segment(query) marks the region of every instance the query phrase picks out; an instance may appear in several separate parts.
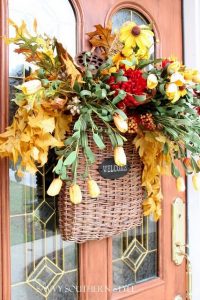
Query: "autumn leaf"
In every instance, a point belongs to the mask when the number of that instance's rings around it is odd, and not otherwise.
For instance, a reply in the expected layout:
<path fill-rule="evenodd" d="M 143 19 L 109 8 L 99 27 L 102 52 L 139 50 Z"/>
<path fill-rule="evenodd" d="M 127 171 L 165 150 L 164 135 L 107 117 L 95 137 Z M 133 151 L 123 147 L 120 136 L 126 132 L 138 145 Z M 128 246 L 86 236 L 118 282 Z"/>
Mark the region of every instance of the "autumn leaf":
<path fill-rule="evenodd" d="M 61 63 L 61 68 L 63 72 L 65 72 L 66 75 L 70 82 L 70 86 L 73 87 L 75 82 L 75 81 L 80 82 L 82 81 L 82 77 L 81 73 L 75 65 L 72 58 L 69 54 L 64 48 L 63 45 L 56 40 L 55 43 L 59 60 Z"/>
<path fill-rule="evenodd" d="M 89 40 L 93 47 L 102 47 L 106 53 L 107 53 L 113 42 L 115 38 L 115 36 L 116 35 L 112 34 L 112 30 L 111 27 L 103 27 L 103 26 L 99 24 L 100 25 L 95 25 L 96 30 L 92 32 L 87 33 L 90 39 Z"/>
<path fill-rule="evenodd" d="M 48 132 L 52 133 L 54 131 L 55 127 L 55 121 L 53 117 L 49 117 L 44 111 L 40 110 L 37 116 L 34 115 L 28 118 L 28 124 L 33 128 L 37 128 L 37 127 L 41 128 L 44 132 Z"/>
<path fill-rule="evenodd" d="M 35 33 L 37 33 L 37 21 L 35 17 L 33 24 L 33 28 Z"/>
<path fill-rule="evenodd" d="M 59 141 L 62 141 L 65 137 L 66 132 L 69 132 L 70 130 L 70 125 L 72 121 L 72 116 L 70 115 L 65 115 L 61 113 L 56 117 L 55 122 L 55 130 L 54 134 L 55 138 Z"/>
<path fill-rule="evenodd" d="M 144 215 L 146 216 L 152 213 L 156 222 L 161 216 L 161 202 L 162 198 L 161 187 L 161 175 L 168 175 L 170 169 L 171 163 L 171 159 L 170 152 L 164 155 L 163 150 L 164 144 L 167 142 L 171 151 L 175 150 L 174 149 L 174 144 L 170 141 L 160 132 L 154 131 L 156 132 L 146 132 L 141 135 L 137 135 L 135 139 L 134 138 L 134 143 L 144 166 L 142 176 L 142 186 L 145 187 L 147 194 L 147 198 L 144 200 L 143 205 Z"/>

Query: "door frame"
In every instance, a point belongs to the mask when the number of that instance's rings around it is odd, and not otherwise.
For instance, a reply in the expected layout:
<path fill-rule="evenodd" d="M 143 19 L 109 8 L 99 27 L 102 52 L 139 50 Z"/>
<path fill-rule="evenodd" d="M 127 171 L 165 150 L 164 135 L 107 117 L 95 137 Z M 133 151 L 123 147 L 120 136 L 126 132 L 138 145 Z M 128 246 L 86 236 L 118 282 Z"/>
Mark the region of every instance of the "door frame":
<path fill-rule="evenodd" d="M 10 247 L 10 241 L 9 237 L 10 233 L 10 225 L 9 218 L 10 220 L 9 199 L 9 187 L 8 164 L 8 159 L 0 159 L 0 168 L 1 172 L 0 181 L 0 300 L 10 299 L 10 289 L 7 287 L 10 286 L 11 278 Z M 8 34 L 8 4 L 7 0 L 0 0 L 0 65 L 0 128 L 0 132 L 4 131 L 8 123 L 9 102 L 8 101 L 9 97 L 8 82 L 8 48 L 4 41 L 1 37 Z"/>
<path fill-rule="evenodd" d="M 172 299 L 172 295 L 166 284 L 170 280 L 174 285 L 174 289 L 178 291 L 178 287 L 185 286 L 185 280 L 181 274 L 185 265 L 176 268 L 171 259 L 171 231 L 159 237 L 159 250 L 161 255 L 159 255 L 159 278 L 134 286 L 134 290 L 117 293 L 112 293 L 112 240 L 111 238 L 100 241 L 94 241 L 88 242 L 80 246 L 79 257 L 80 287 L 84 289 L 80 293 L 80 300 L 91 300 L 87 287 L 92 288 L 93 285 L 96 284 L 103 288 L 107 287 L 109 289 L 103 293 L 101 299 L 110 299 L 114 300 L 123 299 L 128 299 L 135 295 L 134 300 L 137 300 L 137 294 L 145 293 L 144 300 L 149 299 L 149 294 L 154 287 L 154 296 L 156 300 L 156 291 L 163 290 L 164 299 Z M 9 192 L 8 159 L 0 159 L 0 166 L 1 173 L 0 184 L 0 275 L 0 300 L 10 300 L 11 273 L 10 250 L 10 223 Z M 8 123 L 9 102 L 8 73 L 8 48 L 3 40 L 4 39 L 0 39 L 0 69 L 0 132 L 4 131 Z M 163 209 L 168 217 L 163 215 L 159 224 L 159 231 L 161 232 L 166 228 L 171 228 L 171 200 L 179 196 L 184 199 L 185 195 L 182 193 L 174 193 L 175 189 L 175 183 L 173 178 L 164 178 L 163 183 L 163 192 L 166 196 L 163 202 Z M 82 6 L 83 0 L 70 0 L 75 11 L 77 22 L 77 50 L 79 51 L 86 46 L 84 35 L 85 29 L 84 27 L 87 9 L 84 16 L 84 10 Z M 0 36 L 4 36 L 8 34 L 8 0 L 0 0 Z M 109 11 L 105 17 L 105 24 L 108 20 L 111 13 L 125 6 L 135 8 L 143 13 L 144 17 L 148 12 L 140 5 L 136 5 L 131 1 L 125 1 L 117 0 L 113 8 Z M 175 283 L 175 275 L 180 276 L 182 278 L 176 287 Z M 98 255 L 98 263 L 97 263 L 94 253 Z M 94 292 L 92 299 L 98 299 Z M 168 269 L 164 268 L 165 263 L 168 265 Z M 157 50 L 161 55 L 161 48 Z M 158 34 L 157 26 L 155 28 Z"/>

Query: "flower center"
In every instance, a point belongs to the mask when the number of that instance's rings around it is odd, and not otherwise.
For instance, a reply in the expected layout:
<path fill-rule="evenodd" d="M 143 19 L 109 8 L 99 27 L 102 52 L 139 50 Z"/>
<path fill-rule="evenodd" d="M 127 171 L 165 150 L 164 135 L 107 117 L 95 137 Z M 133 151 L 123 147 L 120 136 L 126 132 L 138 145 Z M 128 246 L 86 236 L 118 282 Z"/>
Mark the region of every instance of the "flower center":
<path fill-rule="evenodd" d="M 185 89 L 185 85 L 181 86 L 179 86 L 179 90 L 182 91 Z"/>
<path fill-rule="evenodd" d="M 139 26 L 134 26 L 132 29 L 131 33 L 135 36 L 139 36 L 141 32 L 141 30 Z"/>

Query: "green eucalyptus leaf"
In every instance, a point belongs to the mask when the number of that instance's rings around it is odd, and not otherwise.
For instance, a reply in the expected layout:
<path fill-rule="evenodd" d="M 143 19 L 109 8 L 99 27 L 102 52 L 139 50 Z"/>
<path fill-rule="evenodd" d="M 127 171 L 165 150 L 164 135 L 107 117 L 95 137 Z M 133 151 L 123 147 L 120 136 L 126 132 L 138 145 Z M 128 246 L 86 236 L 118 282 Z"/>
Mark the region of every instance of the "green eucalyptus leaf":
<path fill-rule="evenodd" d="M 88 146 L 84 148 L 85 154 L 86 155 L 88 159 L 90 164 L 93 164 L 94 163 L 96 159 L 95 160 L 95 155 L 94 154 L 89 146 Z"/>
<path fill-rule="evenodd" d="M 196 161 L 192 156 L 191 158 L 191 162 L 192 166 L 196 173 L 200 172 L 200 169 Z"/>
<path fill-rule="evenodd" d="M 159 90 L 162 95 L 165 95 L 166 93 L 165 88 L 165 84 L 160 84 L 159 86 Z"/>
<path fill-rule="evenodd" d="M 136 94 L 133 95 L 137 102 L 144 102 L 146 99 L 146 94 L 140 95 L 134 95 Z"/>
<path fill-rule="evenodd" d="M 95 93 L 96 97 L 99 99 L 103 99 L 107 96 L 107 92 L 106 89 L 99 89 L 101 90 L 97 90 Z"/>
<path fill-rule="evenodd" d="M 127 82 L 128 80 L 126 76 L 117 76 L 116 78 L 116 82 Z"/>
<path fill-rule="evenodd" d="M 61 171 L 63 164 L 63 159 L 61 159 L 63 158 L 59 159 L 56 165 L 53 170 L 55 173 L 59 175 Z"/>
<path fill-rule="evenodd" d="M 167 127 L 165 127 L 165 130 L 168 131 L 166 132 L 172 136 L 174 140 L 179 140 L 179 135 L 174 129 Z"/>
<path fill-rule="evenodd" d="M 165 143 L 163 149 L 164 156 L 165 155 L 167 155 L 169 151 L 169 147 L 168 143 Z"/>
<path fill-rule="evenodd" d="M 112 104 L 116 105 L 116 104 L 125 98 L 126 94 L 127 93 L 123 90 L 119 90 L 119 92 L 117 96 L 113 98 L 115 99 L 112 100 Z"/>
<path fill-rule="evenodd" d="M 92 74 L 90 70 L 86 70 L 86 74 L 85 75 L 87 79 L 92 79 L 93 78 Z"/>
<path fill-rule="evenodd" d="M 79 92 L 80 94 L 81 88 L 80 84 L 76 81 L 75 82 L 73 88 L 78 94 Z"/>
<path fill-rule="evenodd" d="M 77 152 L 76 151 L 72 151 L 64 161 L 64 163 L 62 163 L 66 166 L 67 165 L 72 165 L 76 159 L 77 157 Z"/>
<path fill-rule="evenodd" d="M 171 164 L 171 172 L 174 177 L 177 178 L 180 176 L 180 173 L 176 166 L 175 166 L 173 162 Z"/>
<path fill-rule="evenodd" d="M 135 66 L 137 63 L 137 61 L 134 57 L 132 61 L 126 60 L 122 60 L 121 62 L 126 65 L 130 67 Z"/>
<path fill-rule="evenodd" d="M 75 132 L 76 131 L 81 129 L 81 126 L 82 124 L 80 119 L 78 119 L 75 123 L 73 128 Z"/>
<path fill-rule="evenodd" d="M 112 131 L 108 133 L 108 135 L 110 139 L 111 143 L 113 147 L 113 148 L 117 146 L 117 141 L 114 133 Z"/>
<path fill-rule="evenodd" d="M 119 146 L 123 146 L 123 142 L 124 142 L 122 138 L 119 134 L 116 133 L 115 135 L 117 142 L 118 147 Z"/>
<path fill-rule="evenodd" d="M 125 120 L 127 120 L 127 116 L 121 109 L 117 109 L 113 111 L 117 113 Z"/>
<path fill-rule="evenodd" d="M 80 97 L 91 96 L 92 95 L 91 91 L 87 90 L 82 90 L 80 93 Z"/>
<path fill-rule="evenodd" d="M 111 67 L 112 65 L 112 59 L 110 58 L 98 68 L 98 73 L 103 70 Z"/>
<path fill-rule="evenodd" d="M 112 73 L 113 76 L 117 78 L 117 77 L 122 76 L 124 75 L 124 71 L 121 69 L 117 72 Z"/>
<path fill-rule="evenodd" d="M 106 122 L 109 122 L 113 119 L 111 115 L 107 115 L 107 116 L 102 115 L 101 118 L 103 120 Z"/>
<path fill-rule="evenodd" d="M 101 150 L 105 148 L 105 144 L 104 144 L 102 139 L 99 135 L 98 133 L 93 133 L 93 139 L 96 144 Z"/>

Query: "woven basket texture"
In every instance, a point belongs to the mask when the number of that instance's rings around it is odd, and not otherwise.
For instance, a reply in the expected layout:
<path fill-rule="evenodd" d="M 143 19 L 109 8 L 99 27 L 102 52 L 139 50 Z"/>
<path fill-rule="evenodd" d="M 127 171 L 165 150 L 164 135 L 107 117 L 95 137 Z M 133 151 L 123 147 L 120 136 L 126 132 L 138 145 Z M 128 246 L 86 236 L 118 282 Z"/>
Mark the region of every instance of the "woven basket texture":
<path fill-rule="evenodd" d="M 134 148 L 131 137 L 125 143 L 124 148 L 126 153 L 127 159 L 131 166 L 130 170 L 125 176 L 115 180 L 105 179 L 101 177 L 98 171 L 99 166 L 105 158 L 113 157 L 113 150 L 109 139 L 104 139 L 106 147 L 102 152 L 93 144 L 89 144 L 96 156 L 96 164 L 90 168 L 90 172 L 92 179 L 96 180 L 100 188 L 101 192 L 100 196 L 96 199 L 90 198 L 87 192 L 87 184 L 83 180 L 77 182 L 81 187 L 83 197 L 82 204 L 74 205 L 70 202 L 69 195 L 69 187 L 63 184 L 59 197 L 58 207 L 59 213 L 59 226 L 61 235 L 63 240 L 76 241 L 74 242 L 81 243 L 90 240 L 98 240 L 121 233 L 133 227 L 141 225 L 142 219 L 142 204 L 144 196 L 144 192 L 141 185 L 142 164 L 138 154 Z M 83 161 L 79 166 L 78 173 L 79 176 L 83 174 L 85 170 L 84 165 L 84 158 Z"/>

